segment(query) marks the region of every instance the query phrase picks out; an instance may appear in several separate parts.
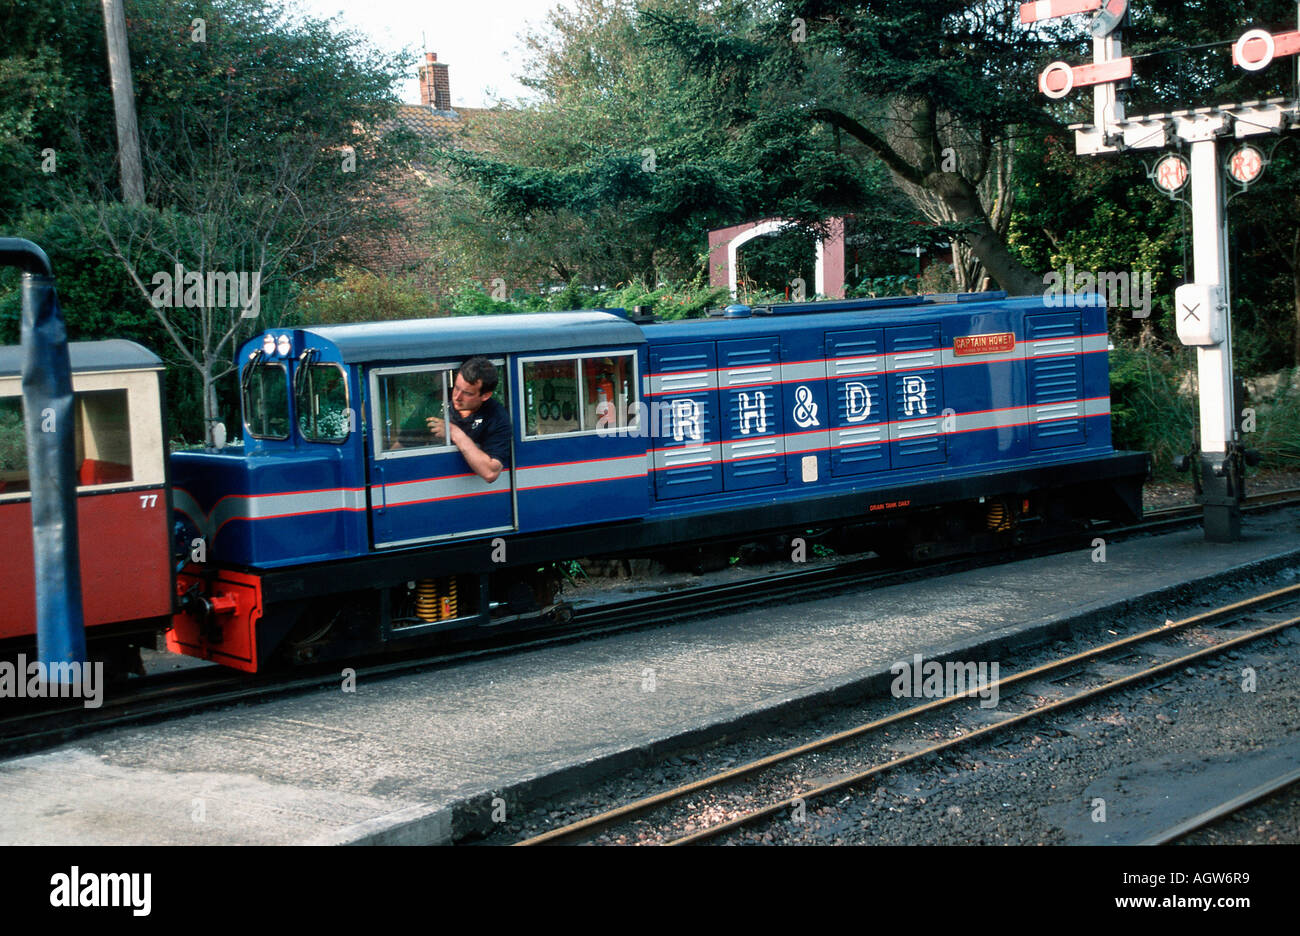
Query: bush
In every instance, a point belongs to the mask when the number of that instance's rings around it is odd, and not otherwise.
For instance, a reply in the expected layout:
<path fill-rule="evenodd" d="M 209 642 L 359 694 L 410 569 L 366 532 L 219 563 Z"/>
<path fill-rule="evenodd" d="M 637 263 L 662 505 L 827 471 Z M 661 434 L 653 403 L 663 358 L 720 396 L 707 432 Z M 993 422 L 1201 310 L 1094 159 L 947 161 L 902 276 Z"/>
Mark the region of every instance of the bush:
<path fill-rule="evenodd" d="M 1264 399 L 1257 402 L 1258 423 L 1256 435 L 1246 437 L 1248 446 L 1259 450 L 1264 457 L 1263 467 L 1290 469 L 1300 468 L 1300 367 L 1280 374 L 1276 390 Z"/>
<path fill-rule="evenodd" d="M 335 276 L 307 287 L 298 294 L 293 318 L 297 324 L 306 325 L 425 318 L 437 313 L 436 298 L 410 278 L 398 276 L 381 276 L 354 268 L 345 268 Z"/>
<path fill-rule="evenodd" d="M 1187 367 L 1177 355 L 1166 351 L 1139 348 L 1118 341 L 1110 355 L 1111 413 L 1113 441 L 1115 449 L 1146 451 L 1153 455 L 1156 477 L 1167 478 L 1175 476 L 1172 457 L 1192 451 L 1199 404 L 1191 393 Z"/>
<path fill-rule="evenodd" d="M 7 404 L 0 407 L 0 472 L 26 470 L 27 462 L 23 411 L 21 405 L 16 406 Z"/>

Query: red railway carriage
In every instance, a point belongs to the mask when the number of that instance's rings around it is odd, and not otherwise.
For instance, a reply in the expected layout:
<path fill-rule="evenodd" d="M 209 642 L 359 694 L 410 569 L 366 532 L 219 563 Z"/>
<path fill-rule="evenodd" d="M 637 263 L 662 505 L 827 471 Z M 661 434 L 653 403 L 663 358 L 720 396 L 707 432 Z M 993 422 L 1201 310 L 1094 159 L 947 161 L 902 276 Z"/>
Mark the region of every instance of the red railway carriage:
<path fill-rule="evenodd" d="M 108 644 L 126 645 L 135 640 L 152 647 L 155 633 L 170 621 L 174 593 L 163 403 L 163 364 L 157 356 L 131 341 L 113 340 L 69 344 L 76 417 L 75 433 L 80 554 L 85 620 L 91 656 L 104 656 Z M 0 568 L 0 648 L 13 651 L 33 643 L 36 622 L 30 483 L 24 434 L 20 347 L 0 347 L 0 537 L 5 559 Z"/>

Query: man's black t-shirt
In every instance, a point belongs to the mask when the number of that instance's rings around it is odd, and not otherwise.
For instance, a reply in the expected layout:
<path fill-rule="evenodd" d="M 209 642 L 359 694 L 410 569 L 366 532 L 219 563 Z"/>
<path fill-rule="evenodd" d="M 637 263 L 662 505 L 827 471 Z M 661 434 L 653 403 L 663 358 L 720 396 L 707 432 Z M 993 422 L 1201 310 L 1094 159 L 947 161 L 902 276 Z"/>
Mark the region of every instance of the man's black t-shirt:
<path fill-rule="evenodd" d="M 511 425 L 506 408 L 494 398 L 488 398 L 479 409 L 466 418 L 462 418 L 453 408 L 451 415 L 453 422 L 484 452 L 501 463 L 505 471 L 511 466 Z"/>

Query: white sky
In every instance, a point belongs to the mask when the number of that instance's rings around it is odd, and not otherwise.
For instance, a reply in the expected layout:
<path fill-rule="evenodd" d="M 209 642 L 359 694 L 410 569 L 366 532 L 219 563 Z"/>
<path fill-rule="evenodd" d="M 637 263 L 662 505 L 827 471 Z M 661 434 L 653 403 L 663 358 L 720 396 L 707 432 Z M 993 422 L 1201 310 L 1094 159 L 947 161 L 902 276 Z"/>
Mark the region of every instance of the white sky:
<path fill-rule="evenodd" d="M 438 61 L 448 63 L 453 106 L 481 107 L 490 105 L 493 96 L 511 100 L 528 93 L 514 78 L 523 69 L 524 51 L 519 36 L 530 26 L 541 26 L 557 0 L 297 0 L 304 12 L 323 18 L 341 14 L 345 24 L 372 37 L 378 47 L 394 51 L 409 45 L 422 61 L 425 50 L 437 53 Z M 406 103 L 419 103 L 419 84 L 413 71 L 400 96 Z"/>

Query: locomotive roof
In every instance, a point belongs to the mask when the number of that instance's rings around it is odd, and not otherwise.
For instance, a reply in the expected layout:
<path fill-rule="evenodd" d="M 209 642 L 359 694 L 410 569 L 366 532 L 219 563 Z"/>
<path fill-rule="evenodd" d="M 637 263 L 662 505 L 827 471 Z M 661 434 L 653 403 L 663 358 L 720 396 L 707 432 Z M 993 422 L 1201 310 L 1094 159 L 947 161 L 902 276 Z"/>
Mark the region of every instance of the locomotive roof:
<path fill-rule="evenodd" d="M 403 321 L 387 321 L 303 328 L 304 333 L 322 338 L 334 344 L 345 363 L 456 358 L 510 352 L 543 352 L 611 346 L 641 345 L 646 340 L 640 328 L 625 318 L 608 312 L 590 311 L 557 312 L 451 317 Z"/>
<path fill-rule="evenodd" d="M 137 343 L 122 339 L 81 342 L 68 342 L 71 370 L 78 373 L 99 371 L 157 369 L 163 366 L 161 359 Z M 23 358 L 23 349 L 21 345 L 0 346 L 0 377 L 21 376 Z"/>

